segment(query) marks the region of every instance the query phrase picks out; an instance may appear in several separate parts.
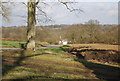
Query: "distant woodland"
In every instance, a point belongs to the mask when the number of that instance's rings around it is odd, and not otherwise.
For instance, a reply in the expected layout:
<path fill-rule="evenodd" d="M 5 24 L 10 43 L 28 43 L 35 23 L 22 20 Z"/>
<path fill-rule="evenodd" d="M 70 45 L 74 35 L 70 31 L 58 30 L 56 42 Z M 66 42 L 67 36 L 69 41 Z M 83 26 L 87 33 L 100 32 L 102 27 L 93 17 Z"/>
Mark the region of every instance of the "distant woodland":
<path fill-rule="evenodd" d="M 36 41 L 46 42 L 51 43 L 49 44 L 55 43 L 60 40 L 67 40 L 71 43 L 99 43 L 114 44 L 118 44 L 118 26 L 116 25 L 105 25 L 89 24 L 75 24 L 71 25 L 56 25 L 44 26 L 40 26 L 36 27 Z M 26 26 L 22 26 L 20 27 L 2 27 L 2 39 L 7 40 L 22 41 L 26 41 L 27 26 L 26 28 Z"/>

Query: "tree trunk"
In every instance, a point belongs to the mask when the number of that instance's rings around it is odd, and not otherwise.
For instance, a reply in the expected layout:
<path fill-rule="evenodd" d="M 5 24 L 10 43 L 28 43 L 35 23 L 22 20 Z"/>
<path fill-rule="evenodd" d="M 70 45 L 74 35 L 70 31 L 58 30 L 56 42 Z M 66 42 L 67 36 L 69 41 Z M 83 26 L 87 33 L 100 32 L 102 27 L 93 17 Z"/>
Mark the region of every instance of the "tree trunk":
<path fill-rule="evenodd" d="M 27 49 L 35 50 L 35 35 L 36 33 L 35 34 L 36 26 L 35 28 L 36 20 L 35 14 L 36 12 L 36 3 L 34 2 L 29 2 L 32 0 L 29 0 L 28 5 L 28 19 L 27 32 L 27 38 L 26 49 Z"/>

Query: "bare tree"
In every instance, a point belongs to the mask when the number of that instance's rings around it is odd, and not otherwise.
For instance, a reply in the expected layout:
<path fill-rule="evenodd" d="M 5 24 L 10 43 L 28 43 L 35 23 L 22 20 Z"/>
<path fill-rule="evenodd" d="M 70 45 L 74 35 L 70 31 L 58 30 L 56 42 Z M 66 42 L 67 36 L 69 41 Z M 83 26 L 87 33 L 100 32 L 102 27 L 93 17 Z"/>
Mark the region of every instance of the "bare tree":
<path fill-rule="evenodd" d="M 35 28 L 36 20 L 35 16 L 36 10 L 36 2 L 31 2 L 31 0 L 29 0 L 28 4 L 27 2 L 28 10 L 28 20 L 27 33 L 27 40 L 26 49 L 33 49 L 34 51 L 35 47 L 35 32 L 36 26 Z"/>
<path fill-rule="evenodd" d="M 38 8 L 40 12 L 41 11 L 44 15 L 45 16 L 47 17 L 46 13 L 39 7 L 38 6 L 39 2 L 40 4 L 40 0 L 36 1 L 37 0 L 29 0 L 27 5 L 28 7 L 28 23 L 27 36 L 27 40 L 26 49 L 30 49 L 35 50 L 35 32 L 36 26 L 35 28 L 36 20 L 36 8 Z M 59 2 L 66 6 L 66 7 L 70 12 L 75 11 L 83 11 L 79 9 L 74 9 L 73 7 L 71 8 L 67 5 L 74 2 L 65 2 L 58 0 L 58 2 Z M 44 4 L 46 4 L 45 2 Z"/>
<path fill-rule="evenodd" d="M 87 33 L 89 37 L 87 38 L 89 38 L 89 42 L 93 43 L 98 40 L 96 36 L 97 35 L 99 34 L 97 34 L 99 31 L 99 21 L 97 20 L 91 20 L 93 19 L 89 20 L 90 21 L 86 22 L 87 26 L 86 27 Z"/>
<path fill-rule="evenodd" d="M 28 18 L 27 22 L 28 20 L 27 25 L 27 42 L 25 48 L 28 49 L 35 50 L 35 39 L 36 31 L 35 33 L 36 27 L 35 26 L 37 21 L 43 21 L 43 19 L 42 18 L 38 20 L 36 16 L 37 16 L 36 13 L 36 9 L 38 9 L 39 10 L 41 14 L 38 15 L 42 15 L 43 18 L 43 16 L 48 19 L 44 20 L 46 21 L 44 22 L 52 20 L 47 16 L 46 12 L 38 5 L 38 4 L 42 3 L 46 5 L 48 4 L 46 2 L 42 2 L 42 0 L 28 0 L 27 4 L 23 3 L 27 6 L 28 10 Z M 80 11 L 80 12 L 83 10 L 73 8 L 73 7 L 69 5 L 75 3 L 73 2 L 68 2 L 60 0 L 58 0 L 58 2 L 64 5 L 65 5 L 66 8 L 71 12 L 76 11 Z M 2 3 L 1 1 L 0 4 L 0 5 L 2 9 L 2 12 L 0 12 L 6 20 L 9 20 L 8 16 L 9 14 L 9 8 L 5 7 Z"/>

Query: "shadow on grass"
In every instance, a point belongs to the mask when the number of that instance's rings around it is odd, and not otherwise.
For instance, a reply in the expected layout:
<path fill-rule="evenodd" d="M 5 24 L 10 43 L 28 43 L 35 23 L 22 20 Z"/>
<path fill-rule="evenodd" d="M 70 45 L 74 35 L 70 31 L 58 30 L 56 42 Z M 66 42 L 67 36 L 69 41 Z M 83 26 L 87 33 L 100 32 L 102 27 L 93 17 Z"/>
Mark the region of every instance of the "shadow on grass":
<path fill-rule="evenodd" d="M 61 50 L 65 52 L 68 52 L 71 47 L 60 47 Z"/>
<path fill-rule="evenodd" d="M 60 78 L 56 78 L 44 76 L 28 76 L 24 77 L 15 79 L 8 80 L 11 81 L 100 81 L 102 80 L 92 79 L 70 79 Z"/>
<path fill-rule="evenodd" d="M 120 68 L 111 66 L 104 65 L 90 62 L 84 60 L 76 59 L 74 60 L 77 61 L 83 64 L 89 69 L 93 70 L 93 72 L 96 76 L 97 78 L 106 80 L 119 81 L 119 78 Z M 29 57 L 37 56 L 42 55 L 44 54 L 40 53 L 42 54 L 37 54 L 27 55 L 27 57 L 25 52 L 27 51 L 21 50 L 20 55 L 13 64 L 14 65 L 7 67 L 9 66 L 4 66 L 3 69 L 3 76 L 4 76 L 16 67 L 19 66 L 23 66 L 21 65 L 22 61 L 23 61 Z M 31 81 L 29 80 L 36 81 L 48 81 L 46 80 L 53 81 L 57 81 L 55 80 L 62 81 L 69 81 L 71 80 L 67 80 L 69 79 L 59 78 L 55 78 L 44 76 L 25 76 L 27 77 L 17 78 L 19 79 L 9 80 L 12 81 Z M 73 80 L 73 78 L 71 81 L 91 81 L 96 81 L 96 80 L 89 80 L 91 79 L 85 80 L 87 79 L 83 80 L 85 79 L 79 80 L 81 79 L 77 80 Z M 34 79 L 38 79 L 39 80 L 34 80 Z M 98 79 L 97 81 L 100 81 Z"/>
<path fill-rule="evenodd" d="M 55 78 L 44 76 L 27 76 L 25 77 L 14 79 L 9 80 L 12 81 L 47 81 L 47 80 L 51 81 L 62 80 L 66 80 L 63 78 Z"/>
<path fill-rule="evenodd" d="M 89 62 L 85 59 L 92 59 L 92 58 L 104 60 L 106 61 L 106 60 L 110 61 L 108 60 L 113 61 L 114 59 L 114 61 L 119 63 L 120 61 L 117 60 L 120 60 L 119 56 L 119 52 L 114 50 L 110 50 L 96 49 L 83 49 L 79 50 L 75 49 L 73 49 L 69 51 L 72 53 L 73 52 L 77 52 L 73 55 L 76 55 L 76 57 L 75 61 L 77 61 L 81 63 L 86 67 L 89 69 L 91 69 L 96 76 L 97 78 L 105 80 L 119 81 L 120 73 L 119 75 L 120 71 L 120 67 L 116 67 L 107 65 L 101 64 L 90 62 Z M 118 54 L 112 54 L 112 56 L 108 56 L 110 55 L 109 52 L 110 51 L 117 53 Z M 86 52 L 88 54 L 84 56 L 83 57 L 82 52 Z M 108 55 L 107 57 L 105 56 Z"/>
<path fill-rule="evenodd" d="M 91 72 L 95 74 L 97 78 L 109 81 L 109 80 L 112 81 L 119 81 L 120 77 L 120 73 L 119 75 L 120 71 L 120 68 L 118 67 L 117 67 L 106 65 L 95 63 L 89 62 L 83 59 L 76 59 L 74 60 L 83 64 L 83 65 L 89 69 L 90 69 L 94 72 Z"/>
<path fill-rule="evenodd" d="M 22 66 L 21 62 L 22 64 L 22 60 L 23 61 L 29 57 L 40 56 L 38 55 L 43 55 L 43 53 L 39 54 L 35 54 L 29 55 L 26 56 L 26 51 L 24 50 L 20 50 L 20 55 L 21 56 L 17 57 L 18 58 L 14 60 L 16 61 L 11 64 L 6 65 L 4 64 L 3 64 L 2 71 L 2 76 L 5 76 L 7 74 L 16 67 L 18 66 Z M 4 63 L 4 57 L 3 59 L 3 63 Z M 46 54 L 47 54 L 47 53 L 46 52 Z"/>

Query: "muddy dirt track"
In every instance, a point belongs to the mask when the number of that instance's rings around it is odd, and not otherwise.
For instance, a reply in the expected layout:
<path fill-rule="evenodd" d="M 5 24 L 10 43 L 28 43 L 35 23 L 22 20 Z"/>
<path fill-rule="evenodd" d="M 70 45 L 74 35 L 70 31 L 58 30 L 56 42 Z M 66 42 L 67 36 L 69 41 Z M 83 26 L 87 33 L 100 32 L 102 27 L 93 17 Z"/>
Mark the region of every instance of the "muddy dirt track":
<path fill-rule="evenodd" d="M 80 47 L 74 47 L 70 49 L 69 50 L 68 52 L 72 54 L 77 56 L 78 60 L 79 59 L 91 60 L 103 63 L 108 64 L 120 65 L 120 51 L 115 50 L 103 49 L 94 49 L 88 46 L 84 46 Z"/>

